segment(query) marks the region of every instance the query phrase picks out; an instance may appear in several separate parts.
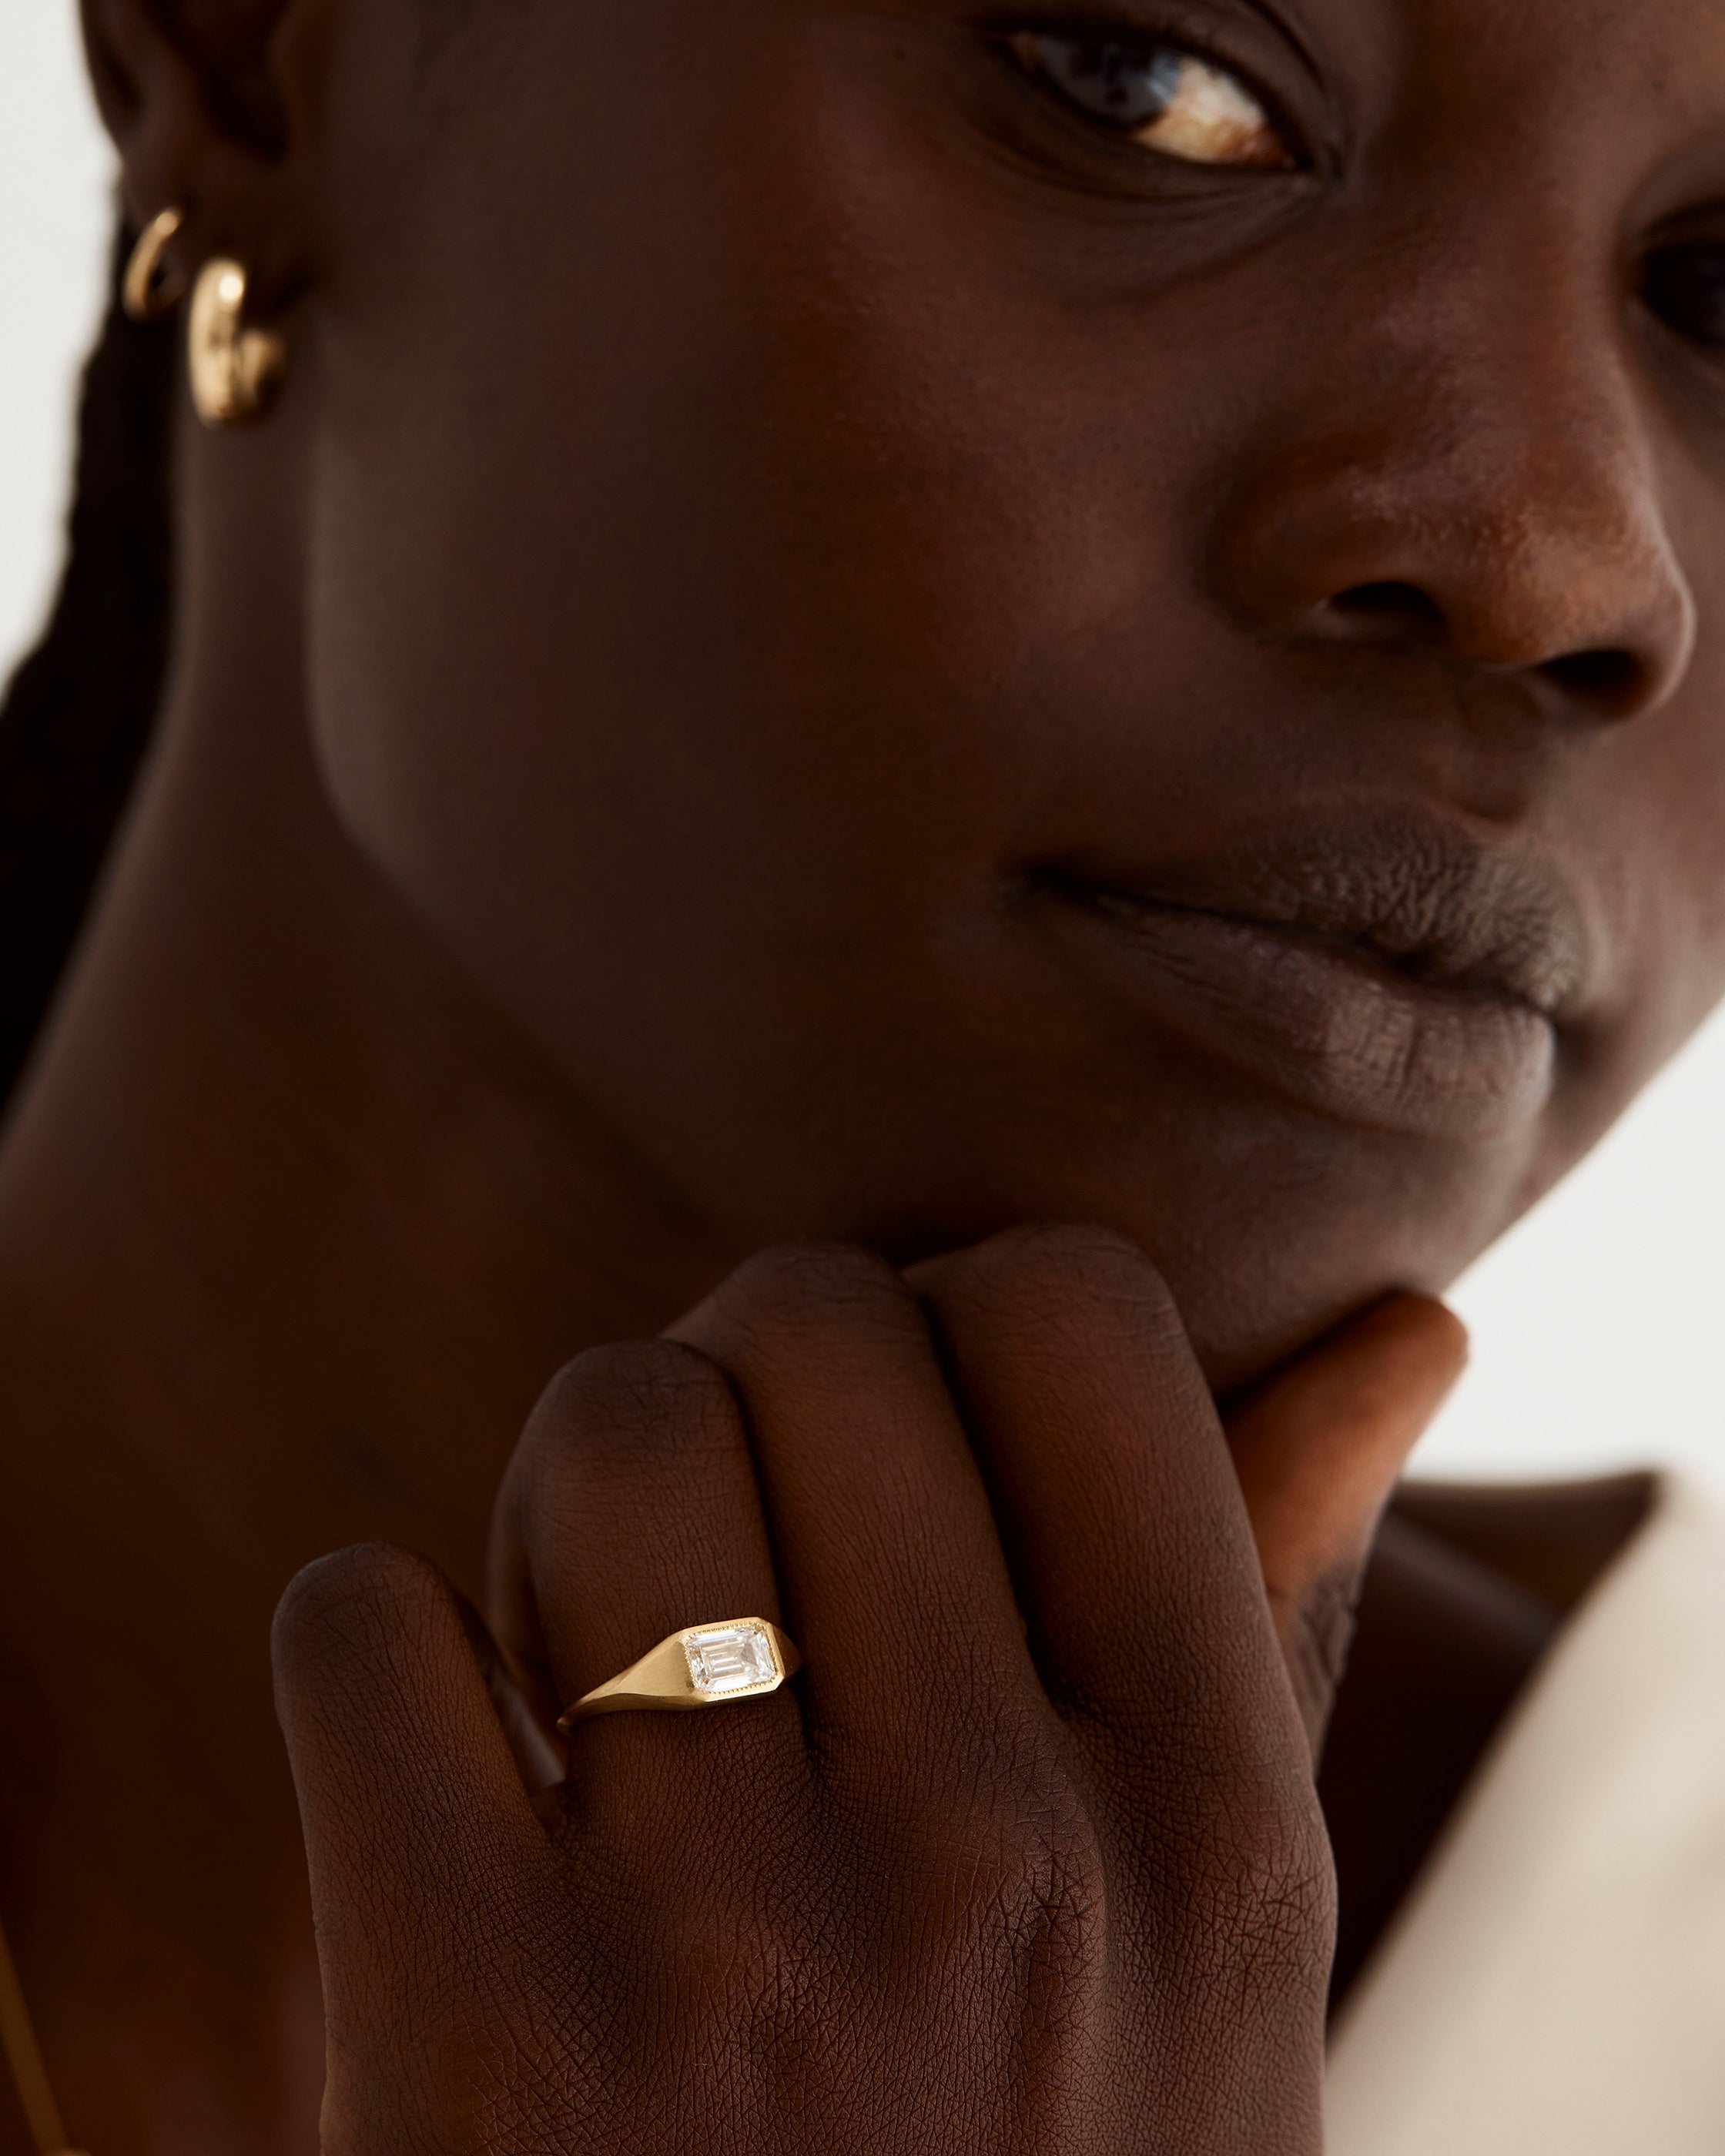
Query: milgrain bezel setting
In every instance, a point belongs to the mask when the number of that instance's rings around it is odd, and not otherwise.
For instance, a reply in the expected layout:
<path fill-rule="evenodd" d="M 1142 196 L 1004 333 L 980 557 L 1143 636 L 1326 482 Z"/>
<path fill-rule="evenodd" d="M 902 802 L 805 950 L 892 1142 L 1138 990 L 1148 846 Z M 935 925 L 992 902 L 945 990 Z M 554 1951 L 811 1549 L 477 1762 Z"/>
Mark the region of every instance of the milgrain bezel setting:
<path fill-rule="evenodd" d="M 801 1666 L 801 1655 L 788 1637 L 768 1620 L 750 1617 L 692 1625 L 672 1635 L 619 1676 L 575 1702 L 562 1717 L 557 1727 L 564 1733 L 593 1716 L 627 1711 L 682 1711 L 712 1707 L 768 1696 L 779 1690 Z"/>
<path fill-rule="evenodd" d="M 712 1698 L 750 1697 L 775 1690 L 783 1681 L 784 1671 L 771 1632 L 762 1621 L 751 1620 L 729 1625 L 687 1631 L 680 1635 L 693 1689 Z"/>

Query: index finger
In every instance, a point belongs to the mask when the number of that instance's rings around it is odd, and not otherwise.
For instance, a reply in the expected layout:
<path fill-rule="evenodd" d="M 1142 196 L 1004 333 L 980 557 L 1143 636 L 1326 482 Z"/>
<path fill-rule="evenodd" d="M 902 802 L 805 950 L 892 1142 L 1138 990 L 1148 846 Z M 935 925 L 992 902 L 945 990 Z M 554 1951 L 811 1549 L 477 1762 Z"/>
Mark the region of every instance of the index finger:
<path fill-rule="evenodd" d="M 1263 1760 L 1268 1738 L 1303 1760 L 1306 1748 L 1281 1666 L 1245 1507 L 1213 1400 L 1166 1286 L 1141 1251 L 1101 1229 L 1059 1228 L 1015 1231 L 974 1250 L 920 1266 L 912 1277 L 930 1307 L 986 1478 L 1040 1669 L 1055 1705 L 1163 1775 L 1233 1756 Z"/>
<path fill-rule="evenodd" d="M 1358 1590 L 1380 1517 L 1406 1460 L 1461 1373 L 1469 1349 L 1466 1331 L 1444 1305 L 1424 1296 L 1398 1292 L 1358 1313 L 1271 1377 L 1230 1413 L 1228 1440 L 1255 1537 L 1271 1609 L 1314 1754 L 1320 1749 L 1351 1641 Z"/>

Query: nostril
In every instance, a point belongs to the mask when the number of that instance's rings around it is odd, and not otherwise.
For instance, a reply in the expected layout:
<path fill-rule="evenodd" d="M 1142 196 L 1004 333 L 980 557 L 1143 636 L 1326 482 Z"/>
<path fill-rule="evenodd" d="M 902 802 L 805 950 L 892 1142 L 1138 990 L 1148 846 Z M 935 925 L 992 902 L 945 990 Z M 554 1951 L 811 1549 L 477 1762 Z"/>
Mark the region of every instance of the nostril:
<path fill-rule="evenodd" d="M 1421 585 L 1405 580 L 1360 583 L 1337 593 L 1322 604 L 1318 619 L 1332 636 L 1362 643 L 1447 649 L 1460 660 L 1470 658 L 1443 606 Z M 1633 716 L 1645 704 L 1650 688 L 1650 670 L 1643 657 L 1621 646 L 1603 646 L 1569 652 L 1548 660 L 1519 664 L 1475 652 L 1471 661 L 1487 673 L 1523 673 L 1546 684 L 1574 711 L 1606 719 Z"/>
<path fill-rule="evenodd" d="M 1602 649 L 1571 654 L 1547 662 L 1539 670 L 1573 704 L 1606 717 L 1632 715 L 1643 704 L 1647 687 L 1647 670 L 1642 660 L 1631 652 L 1620 649 Z"/>
<path fill-rule="evenodd" d="M 1365 639 L 1394 639 L 1429 644 L 1441 641 L 1448 631 L 1443 609 L 1426 591 L 1413 583 L 1386 581 L 1361 584 L 1337 594 L 1328 600 L 1323 611 L 1333 625 Z"/>

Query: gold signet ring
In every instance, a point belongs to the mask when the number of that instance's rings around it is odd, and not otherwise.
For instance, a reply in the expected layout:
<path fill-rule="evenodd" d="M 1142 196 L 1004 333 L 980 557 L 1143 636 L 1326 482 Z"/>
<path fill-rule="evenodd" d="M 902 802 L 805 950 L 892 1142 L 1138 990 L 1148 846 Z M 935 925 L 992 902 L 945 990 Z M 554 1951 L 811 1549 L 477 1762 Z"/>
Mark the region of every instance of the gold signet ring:
<path fill-rule="evenodd" d="M 671 1635 L 614 1679 L 584 1695 L 567 1710 L 557 1726 L 565 1734 L 583 1721 L 598 1715 L 634 1710 L 678 1711 L 708 1707 L 776 1692 L 803 1666 L 801 1654 L 784 1632 L 766 1620 L 747 1618 L 688 1628 Z"/>

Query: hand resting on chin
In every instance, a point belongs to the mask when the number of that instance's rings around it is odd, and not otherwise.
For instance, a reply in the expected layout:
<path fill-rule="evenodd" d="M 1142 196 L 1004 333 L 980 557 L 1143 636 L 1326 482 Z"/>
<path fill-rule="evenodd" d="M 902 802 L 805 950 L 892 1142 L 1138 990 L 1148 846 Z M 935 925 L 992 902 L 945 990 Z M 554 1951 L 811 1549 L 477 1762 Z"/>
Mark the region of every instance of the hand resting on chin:
<path fill-rule="evenodd" d="M 1344 1640 L 1352 1584 L 1398 1466 L 1460 1367 L 1461 1328 L 1437 1304 L 1399 1296 L 1367 1312 L 1264 1387 L 1224 1430 L 1161 1279 L 1133 1247 L 1100 1230 L 1020 1231 L 903 1276 L 863 1253 L 816 1248 L 755 1259 L 667 1338 L 584 1355 L 552 1383 L 521 1443 L 495 1515 L 489 1650 L 475 1618 L 424 1561 L 383 1548 L 331 1557 L 295 1583 L 276 1624 L 278 1693 L 304 1818 L 326 1995 L 328 2156 L 462 2151 L 690 2155 L 1318 2156 L 1326 1988 L 1335 1923 L 1332 1871 L 1311 1765 Z M 567 1742 L 567 1781 L 533 1799 L 483 1666 L 499 1652 L 541 1725 L 678 1628 L 748 1614 L 783 1625 L 807 1658 L 803 1674 L 776 1695 L 693 1714 L 630 1712 L 582 1724 Z"/>

